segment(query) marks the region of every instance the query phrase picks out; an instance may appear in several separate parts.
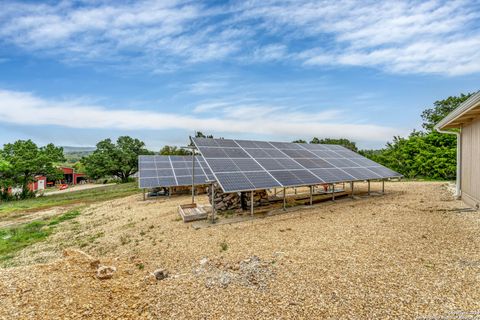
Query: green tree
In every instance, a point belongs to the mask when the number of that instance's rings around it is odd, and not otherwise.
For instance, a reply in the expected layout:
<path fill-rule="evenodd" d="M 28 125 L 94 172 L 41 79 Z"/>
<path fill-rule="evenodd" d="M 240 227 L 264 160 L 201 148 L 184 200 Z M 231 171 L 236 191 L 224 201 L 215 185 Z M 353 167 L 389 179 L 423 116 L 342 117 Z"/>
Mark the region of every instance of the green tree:
<path fill-rule="evenodd" d="M 351 141 L 348 139 L 344 138 L 336 139 L 332 138 L 328 138 L 320 139 L 316 137 L 315 137 L 309 142 L 312 144 L 334 144 L 343 146 L 353 151 L 357 152 L 358 148 L 356 147 L 356 143 Z"/>
<path fill-rule="evenodd" d="M 428 133 L 417 131 L 413 131 L 408 138 L 394 137 L 393 141 L 388 143 L 385 149 L 378 153 L 370 153 L 364 154 L 373 160 L 382 164 L 400 173 L 409 178 L 454 179 L 456 172 L 456 148 L 452 146 L 452 137 L 449 135 L 444 135 L 433 131 Z"/>
<path fill-rule="evenodd" d="M 5 144 L 4 147 L 0 152 L 2 160 L 9 164 L 7 168 L 2 175 L 3 185 L 16 186 L 21 187 L 21 191 L 20 198 L 24 199 L 31 195 L 28 187 L 29 183 L 33 182 L 36 175 L 44 175 L 51 178 L 57 178 L 61 176 L 61 172 L 56 168 L 55 164 L 66 160 L 63 155 L 63 148 L 54 146 L 52 143 L 44 147 L 38 147 L 32 140 L 19 140 L 13 143 Z"/>
<path fill-rule="evenodd" d="M 200 131 L 196 131 L 195 133 L 195 137 L 198 138 L 214 138 L 213 135 L 206 135 L 204 134 Z"/>
<path fill-rule="evenodd" d="M 428 131 L 432 131 L 435 125 L 451 112 L 455 109 L 462 103 L 468 99 L 473 93 L 463 94 L 463 93 L 458 96 L 451 96 L 443 100 L 435 101 L 433 107 L 425 109 L 421 115 L 423 122 L 422 127 Z"/>
<path fill-rule="evenodd" d="M 11 166 L 8 162 L 0 158 L 0 200 L 6 200 L 9 198 L 8 189 L 13 183 L 11 179 L 11 173 L 10 175 Z"/>
<path fill-rule="evenodd" d="M 292 141 L 292 143 L 307 143 L 306 140 L 300 139 Z"/>
<path fill-rule="evenodd" d="M 380 150 L 370 150 L 362 151 L 362 154 L 373 160 L 382 164 L 410 178 L 449 179 L 454 179 L 456 175 L 456 135 L 442 134 L 434 130 L 434 126 L 463 102 L 469 98 L 472 94 L 461 94 L 458 96 L 451 96 L 443 100 L 435 101 L 432 107 L 424 110 L 421 115 L 425 131 L 414 131 L 406 138 L 394 137 L 393 141 L 388 143 L 384 149 Z"/>
<path fill-rule="evenodd" d="M 191 155 L 191 151 L 187 150 L 188 149 L 181 148 L 174 146 L 170 146 L 166 145 L 159 151 L 160 155 Z"/>
<path fill-rule="evenodd" d="M 108 176 L 116 176 L 123 182 L 128 182 L 130 177 L 138 171 L 138 155 L 148 155 L 153 153 L 145 148 L 145 143 L 137 139 L 132 138 L 128 136 L 122 136 L 117 139 L 116 143 L 113 143 L 110 138 L 100 141 L 96 146 L 96 150 L 90 155 L 82 158 L 81 162 L 85 166 L 85 170 L 88 176 L 94 179 L 97 179 Z"/>

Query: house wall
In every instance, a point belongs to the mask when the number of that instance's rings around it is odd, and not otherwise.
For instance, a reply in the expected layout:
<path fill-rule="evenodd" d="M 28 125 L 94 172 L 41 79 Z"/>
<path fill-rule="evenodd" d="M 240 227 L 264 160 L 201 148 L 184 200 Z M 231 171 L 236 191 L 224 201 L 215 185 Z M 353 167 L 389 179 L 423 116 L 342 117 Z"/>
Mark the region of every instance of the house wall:
<path fill-rule="evenodd" d="M 462 198 L 464 202 L 473 207 L 477 207 L 480 206 L 480 117 L 462 128 L 462 151 L 461 158 L 462 164 L 461 171 L 462 169 L 461 176 Z"/>

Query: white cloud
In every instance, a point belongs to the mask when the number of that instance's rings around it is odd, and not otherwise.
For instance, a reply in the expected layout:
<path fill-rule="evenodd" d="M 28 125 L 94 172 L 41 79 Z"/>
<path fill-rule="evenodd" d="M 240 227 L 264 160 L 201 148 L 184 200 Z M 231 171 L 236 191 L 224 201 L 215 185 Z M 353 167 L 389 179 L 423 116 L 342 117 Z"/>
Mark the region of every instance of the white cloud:
<path fill-rule="evenodd" d="M 130 61 L 150 67 L 163 71 L 173 69 L 172 64 L 194 63 L 221 58 L 236 50 L 235 38 L 239 34 L 228 30 L 217 31 L 217 28 L 204 24 L 203 20 L 207 21 L 210 13 L 202 4 L 185 1 L 140 1 L 122 3 L 108 2 L 75 4 L 67 2 L 56 4 L 25 4 L 15 3 L 1 5 L 6 8 L 0 15 L 0 36 L 3 40 L 14 44 L 28 51 L 37 51 L 60 56 L 66 61 L 108 60 L 125 63 Z M 168 57 L 181 58 L 174 63 Z"/>
<path fill-rule="evenodd" d="M 312 43 L 304 50 L 298 51 L 296 57 L 308 66 L 317 65 L 339 65 L 376 67 L 393 73 L 434 73 L 457 75 L 480 72 L 480 34 L 477 21 L 480 17 L 480 11 L 477 1 L 382 1 L 358 1 L 333 1 L 274 1 L 250 2 L 246 4 L 243 12 L 245 19 L 260 18 L 265 20 L 267 25 L 276 33 L 281 32 L 285 33 L 283 37 L 293 39 L 304 37 Z"/>
<path fill-rule="evenodd" d="M 27 51 L 54 56 L 68 62 L 95 62 L 104 61 L 117 66 L 129 66 L 139 69 L 148 69 L 154 72 L 171 72 L 180 67 L 210 61 L 239 61 L 243 63 L 287 62 L 307 67 L 328 65 L 367 66 L 395 73 L 435 73 L 451 75 L 480 73 L 480 30 L 478 24 L 480 13 L 478 1 L 416 0 L 403 1 L 297 0 L 255 0 L 225 4 L 216 4 L 178 0 L 159 0 L 155 1 L 106 1 L 62 2 L 41 4 L 35 3 L 3 2 L 0 6 L 0 41 L 18 46 Z"/>
<path fill-rule="evenodd" d="M 241 134 L 301 137 L 317 136 L 344 137 L 364 141 L 385 141 L 398 134 L 404 134 L 403 130 L 372 124 L 366 124 L 350 123 L 341 117 L 345 115 L 337 110 L 328 110 L 321 112 L 307 112 L 280 107 L 253 105 L 245 105 L 211 104 L 211 109 L 206 106 L 197 108 L 197 116 L 191 115 L 157 112 L 142 110 L 111 110 L 99 105 L 82 104 L 81 102 L 71 102 L 42 99 L 30 93 L 5 90 L 0 90 L 0 121 L 24 126 L 51 125 L 69 128 L 94 129 L 147 130 L 163 130 L 182 129 L 190 132 L 194 129 L 210 133 L 221 134 L 229 133 L 233 136 Z M 65 121 L 66 115 L 75 121 Z"/>

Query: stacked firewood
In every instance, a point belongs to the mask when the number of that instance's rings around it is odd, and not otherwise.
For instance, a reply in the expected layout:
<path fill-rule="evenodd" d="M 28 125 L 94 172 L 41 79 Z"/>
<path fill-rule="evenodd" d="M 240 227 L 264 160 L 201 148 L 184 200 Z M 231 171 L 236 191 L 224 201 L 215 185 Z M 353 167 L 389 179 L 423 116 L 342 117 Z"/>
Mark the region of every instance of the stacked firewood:
<path fill-rule="evenodd" d="M 214 201 L 215 209 L 220 211 L 229 210 L 233 210 L 242 208 L 242 199 L 243 201 L 243 209 L 249 210 L 251 203 L 251 192 L 233 193 L 223 193 L 222 189 L 216 184 L 214 186 L 215 190 L 215 194 Z M 253 202 L 254 207 L 268 205 L 269 201 L 268 194 L 266 190 L 258 190 L 254 191 Z M 209 202 L 212 203 L 211 188 L 208 188 L 208 192 Z"/>
<path fill-rule="evenodd" d="M 268 205 L 269 203 L 268 195 L 266 190 L 256 190 L 258 191 L 254 191 L 253 203 L 255 207 L 258 206 Z M 245 196 L 247 200 L 247 206 L 250 207 L 251 203 L 251 196 L 250 192 L 246 192 Z"/>
<path fill-rule="evenodd" d="M 215 193 L 214 201 L 215 209 L 221 211 L 225 210 L 232 210 L 241 208 L 241 198 L 239 193 L 223 193 L 222 189 L 216 184 L 214 185 Z M 208 192 L 209 202 L 212 203 L 212 199 L 211 188 L 208 188 Z"/>

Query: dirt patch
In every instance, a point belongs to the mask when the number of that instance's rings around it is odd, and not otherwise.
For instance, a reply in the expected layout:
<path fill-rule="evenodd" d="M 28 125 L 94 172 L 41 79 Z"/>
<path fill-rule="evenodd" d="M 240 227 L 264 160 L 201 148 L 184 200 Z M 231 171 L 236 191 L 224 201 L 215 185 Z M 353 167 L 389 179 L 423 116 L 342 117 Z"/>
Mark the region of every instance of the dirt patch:
<path fill-rule="evenodd" d="M 86 190 L 116 185 L 112 183 L 109 184 L 80 184 L 72 186 L 70 186 L 66 189 L 62 190 L 57 190 L 51 191 L 49 190 L 46 192 L 38 194 L 44 196 L 49 196 L 57 194 L 62 194 L 74 192 L 84 190 Z"/>
<path fill-rule="evenodd" d="M 195 230 L 190 224 L 185 224 L 178 218 L 177 205 L 189 202 L 189 196 L 144 201 L 137 195 L 90 205 L 79 217 L 58 226 L 57 234 L 24 250 L 13 261 L 17 267 L 0 270 L 0 318 L 16 319 L 42 318 L 49 319 L 68 318 L 103 319 L 107 318 L 144 319 L 172 318 L 176 319 L 251 318 L 259 319 L 284 318 L 310 319 L 314 318 L 387 319 L 449 316 L 456 312 L 479 312 L 480 304 L 480 214 L 475 211 L 464 210 L 466 206 L 452 197 L 444 183 L 386 183 L 386 196 L 322 203 L 314 207 L 265 218 Z M 100 261 L 100 265 L 116 267 L 111 279 L 99 280 L 89 262 L 62 256 L 67 248 L 80 249 Z M 168 276 L 158 281 L 152 272 L 159 269 L 168 271 Z M 207 203 L 204 196 L 198 198 L 200 203 Z M 372 189 L 380 189 L 380 184 L 372 184 Z M 358 184 L 356 188 L 365 189 L 365 185 Z"/>

